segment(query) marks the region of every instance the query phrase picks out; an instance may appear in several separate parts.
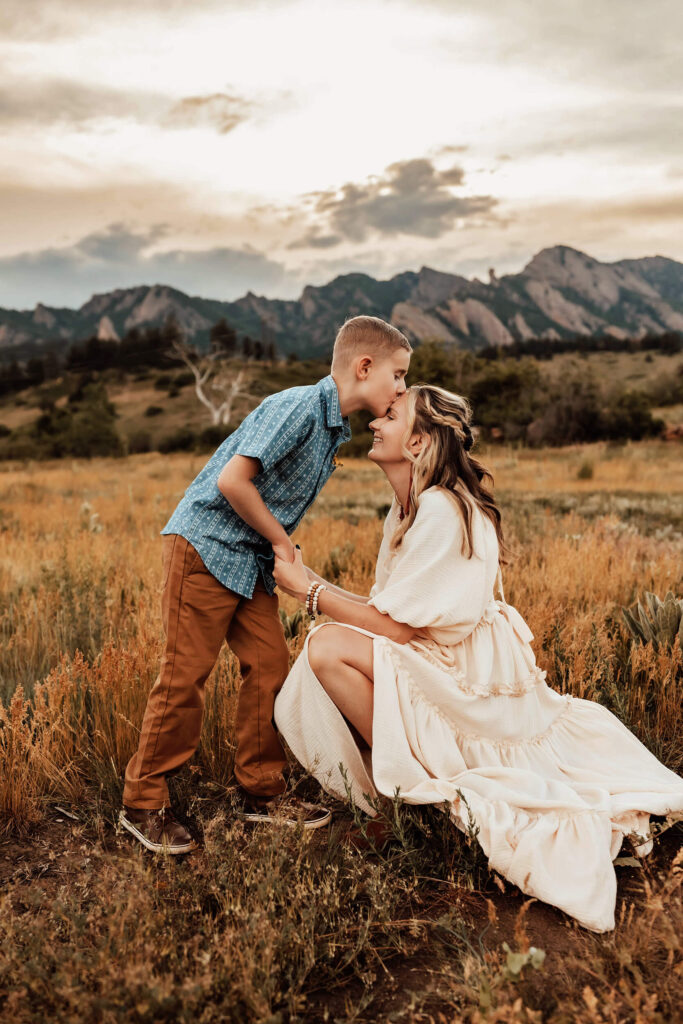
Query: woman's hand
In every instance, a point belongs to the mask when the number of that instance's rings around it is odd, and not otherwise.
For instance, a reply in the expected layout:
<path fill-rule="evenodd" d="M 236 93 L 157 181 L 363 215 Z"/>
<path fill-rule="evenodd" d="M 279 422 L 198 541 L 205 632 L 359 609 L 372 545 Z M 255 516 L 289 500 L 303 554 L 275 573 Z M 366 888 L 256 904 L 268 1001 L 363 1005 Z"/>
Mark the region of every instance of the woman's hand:
<path fill-rule="evenodd" d="M 306 600 L 309 584 L 309 578 L 303 562 L 301 551 L 296 548 L 294 562 L 285 561 L 276 554 L 273 575 L 277 585 L 280 589 L 301 601 Z"/>

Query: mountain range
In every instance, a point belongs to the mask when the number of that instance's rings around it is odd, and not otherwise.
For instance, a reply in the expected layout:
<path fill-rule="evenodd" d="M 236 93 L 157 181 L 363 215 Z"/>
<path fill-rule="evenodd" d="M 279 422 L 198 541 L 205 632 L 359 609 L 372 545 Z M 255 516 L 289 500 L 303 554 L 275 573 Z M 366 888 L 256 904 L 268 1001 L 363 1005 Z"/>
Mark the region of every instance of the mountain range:
<path fill-rule="evenodd" d="M 280 352 L 307 356 L 328 355 L 337 329 L 347 317 L 363 313 L 380 316 L 396 325 L 413 340 L 432 338 L 473 350 L 490 345 L 504 345 L 534 337 L 557 339 L 579 335 L 607 334 L 617 337 L 640 337 L 647 333 L 683 330 L 683 263 L 659 256 L 604 263 L 574 248 L 558 244 L 538 252 L 520 272 L 499 277 L 491 269 L 488 283 L 424 267 L 418 272 L 403 272 L 384 282 L 362 273 L 342 274 L 323 286 L 305 286 L 298 300 L 269 299 L 250 292 L 230 303 L 190 295 L 164 284 L 144 285 L 97 294 L 78 309 L 52 307 L 38 303 L 33 311 L 0 309 L 0 356 L 24 358 L 48 347 L 56 349 L 93 335 L 110 340 L 120 339 L 132 327 L 160 326 L 172 313 L 190 342 L 206 346 L 211 325 L 223 317 L 240 333 L 275 341 Z"/>

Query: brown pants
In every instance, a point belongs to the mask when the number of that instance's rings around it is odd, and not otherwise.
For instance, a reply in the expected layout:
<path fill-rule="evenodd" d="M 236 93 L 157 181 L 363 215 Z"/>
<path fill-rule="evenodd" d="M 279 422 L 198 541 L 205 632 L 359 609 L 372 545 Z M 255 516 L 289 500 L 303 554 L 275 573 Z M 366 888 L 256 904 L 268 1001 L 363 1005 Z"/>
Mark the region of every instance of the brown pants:
<path fill-rule="evenodd" d="M 239 783 L 253 795 L 273 796 L 285 789 L 282 771 L 287 761 L 273 723 L 274 700 L 288 673 L 288 651 L 279 617 L 277 596 L 268 594 L 260 579 L 250 600 L 229 590 L 207 570 L 195 548 L 178 534 L 163 536 L 163 583 L 162 612 L 166 641 L 160 672 L 149 697 L 143 720 L 138 750 L 127 765 L 123 801 L 126 806 L 145 809 L 158 808 L 170 802 L 165 776 L 188 762 L 199 744 L 204 704 L 204 685 L 226 639 L 239 660 L 243 679 L 238 699 L 235 774 Z"/>

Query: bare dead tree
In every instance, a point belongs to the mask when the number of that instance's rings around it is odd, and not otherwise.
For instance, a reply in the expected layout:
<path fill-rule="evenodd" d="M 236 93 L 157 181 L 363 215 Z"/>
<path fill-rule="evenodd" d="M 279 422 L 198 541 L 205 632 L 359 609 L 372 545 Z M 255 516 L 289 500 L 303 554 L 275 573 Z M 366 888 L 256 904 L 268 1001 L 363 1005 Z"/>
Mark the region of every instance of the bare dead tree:
<path fill-rule="evenodd" d="M 208 353 L 201 353 L 195 348 L 176 338 L 169 348 L 174 357 L 183 362 L 193 374 L 195 379 L 195 392 L 199 401 L 206 407 L 211 417 L 212 425 L 228 425 L 231 419 L 234 403 L 240 397 L 253 398 L 244 388 L 245 380 L 245 369 L 240 369 L 235 375 L 233 367 L 228 365 L 225 352 L 215 349 Z"/>

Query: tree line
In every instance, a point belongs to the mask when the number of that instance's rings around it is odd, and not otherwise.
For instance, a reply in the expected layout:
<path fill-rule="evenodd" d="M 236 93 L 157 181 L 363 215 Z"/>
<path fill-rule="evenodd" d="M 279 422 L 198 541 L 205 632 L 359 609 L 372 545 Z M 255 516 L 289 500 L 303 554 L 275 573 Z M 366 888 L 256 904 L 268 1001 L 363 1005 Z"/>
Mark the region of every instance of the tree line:
<path fill-rule="evenodd" d="M 244 379 L 244 359 L 261 361 L 269 357 L 272 365 L 253 382 L 259 391 L 315 382 L 330 370 L 325 361 L 275 361 L 275 350 L 251 347 L 223 320 L 212 326 L 209 350 L 200 353 L 187 344 L 172 320 L 159 328 L 132 329 L 120 343 L 93 338 L 71 345 L 62 363 L 48 350 L 38 367 L 32 359 L 20 368 L 22 387 L 46 382 L 69 371 L 56 389 L 40 389 L 36 394 L 41 414 L 32 423 L 12 431 L 0 424 L 0 458 L 54 458 L 62 456 L 114 455 L 146 450 L 212 450 L 236 425 L 232 420 L 234 401 L 240 396 L 259 400 L 247 392 L 251 381 Z M 636 440 L 660 434 L 664 424 L 652 413 L 653 408 L 683 403 L 683 363 L 677 363 L 639 389 L 595 379 L 588 365 L 575 367 L 553 382 L 542 370 L 540 351 L 532 349 L 535 342 L 519 343 L 520 348 L 473 353 L 432 340 L 415 346 L 408 382 L 425 381 L 465 395 L 473 405 L 475 425 L 484 440 L 554 446 L 603 440 Z M 116 424 L 116 412 L 109 400 L 102 372 L 113 368 L 128 373 L 158 371 L 155 386 L 164 386 L 172 398 L 182 385 L 193 384 L 198 400 L 206 407 L 210 423 L 185 425 L 165 437 L 141 428 L 134 437 L 122 438 Z M 370 442 L 366 420 L 359 414 L 352 417 L 353 439 L 346 448 L 346 455 L 365 454 Z M 647 351 L 680 352 L 681 336 L 672 333 L 639 341 Z M 19 388 L 9 366 L 0 369 L 0 393 Z M 597 348 L 589 349 L 584 338 L 578 352 L 597 351 L 604 340 L 612 347 L 623 339 L 592 339 Z M 161 406 L 150 406 L 144 416 L 163 413 Z M 571 352 L 567 343 L 545 343 Z M 56 402 L 59 393 L 69 395 L 66 404 Z M 180 372 L 179 361 L 189 372 Z"/>
<path fill-rule="evenodd" d="M 171 314 L 161 326 L 133 327 L 118 341 L 101 339 L 94 335 L 71 344 L 61 358 L 52 346 L 44 355 L 35 355 L 24 361 L 14 360 L 0 364 L 0 395 L 14 393 L 56 379 L 64 372 L 98 372 L 111 369 L 133 372 L 155 369 L 167 369 L 178 359 L 172 352 L 177 343 L 186 344 L 184 334 L 175 317 Z M 277 358 L 277 349 L 274 340 L 262 340 L 245 334 L 240 337 L 234 328 L 222 318 L 211 327 L 209 334 L 210 351 L 219 351 L 226 358 L 239 356 L 246 361 L 271 362 Z"/>
<path fill-rule="evenodd" d="M 558 354 L 572 353 L 619 352 L 646 352 L 659 351 L 666 354 L 676 354 L 683 350 L 683 335 L 675 330 L 661 333 L 649 333 L 640 338 L 627 337 L 619 338 L 603 334 L 590 336 L 580 335 L 554 340 L 543 337 L 515 341 L 511 344 L 503 346 L 488 346 L 477 353 L 481 358 L 489 360 L 503 358 L 521 358 L 525 356 L 531 356 L 539 360 L 549 360 Z"/>

